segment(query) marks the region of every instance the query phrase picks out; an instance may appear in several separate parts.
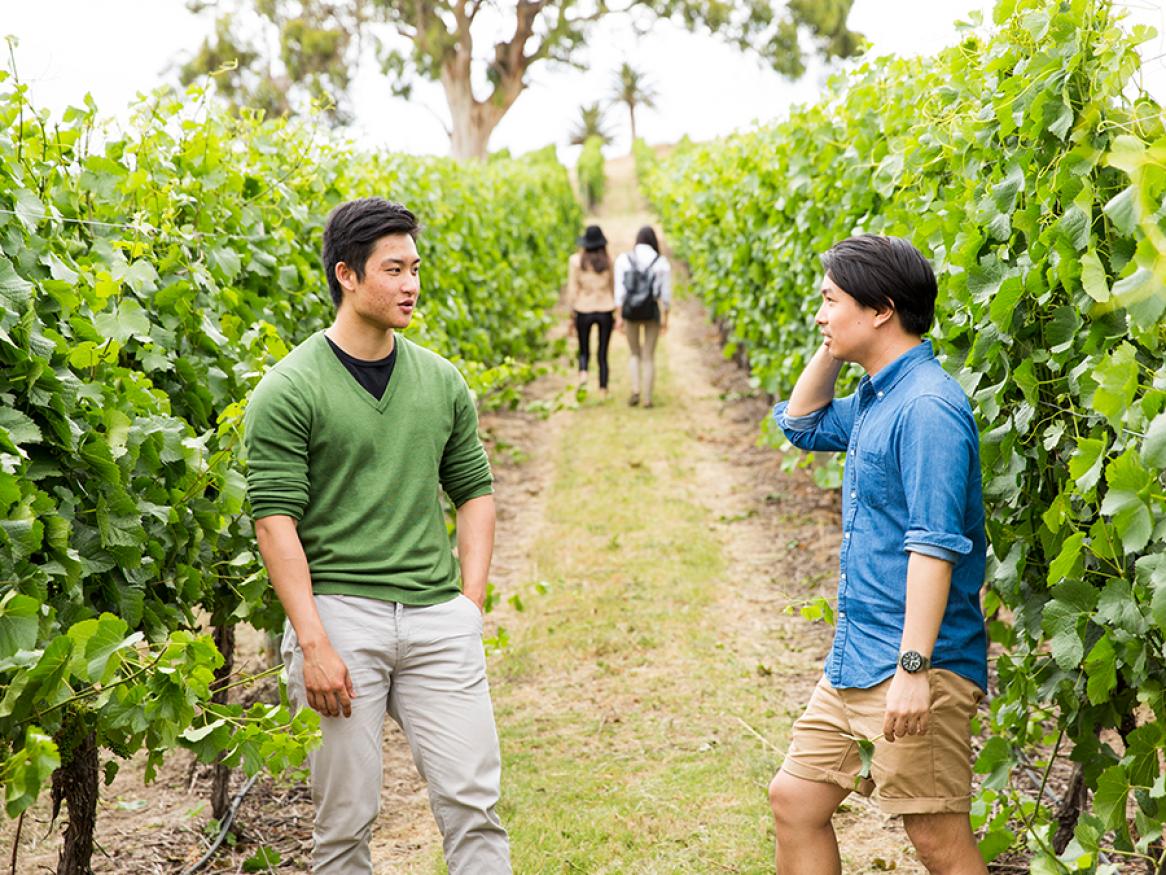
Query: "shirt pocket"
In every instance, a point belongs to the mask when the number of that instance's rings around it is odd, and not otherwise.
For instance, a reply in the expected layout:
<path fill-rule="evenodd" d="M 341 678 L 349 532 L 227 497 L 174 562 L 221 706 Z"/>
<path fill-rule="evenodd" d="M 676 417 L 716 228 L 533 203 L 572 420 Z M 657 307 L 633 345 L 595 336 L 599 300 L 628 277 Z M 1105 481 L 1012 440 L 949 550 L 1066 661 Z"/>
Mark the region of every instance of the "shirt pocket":
<path fill-rule="evenodd" d="M 890 502 L 890 478 L 888 470 L 889 461 L 884 453 L 863 450 L 860 454 L 858 473 L 859 477 L 859 499 L 869 507 L 876 509 L 885 508 Z"/>

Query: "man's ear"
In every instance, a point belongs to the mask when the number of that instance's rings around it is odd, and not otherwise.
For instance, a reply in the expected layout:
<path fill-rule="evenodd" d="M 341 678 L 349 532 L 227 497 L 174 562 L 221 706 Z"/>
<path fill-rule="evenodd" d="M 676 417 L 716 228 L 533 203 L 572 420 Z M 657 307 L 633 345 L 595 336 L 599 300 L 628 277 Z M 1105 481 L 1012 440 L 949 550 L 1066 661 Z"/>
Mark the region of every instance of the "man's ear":
<path fill-rule="evenodd" d="M 344 291 L 351 292 L 355 289 L 356 281 L 356 277 L 354 272 L 344 261 L 339 261 L 335 264 L 334 273 L 336 278 Z"/>
<path fill-rule="evenodd" d="M 893 319 L 896 313 L 893 303 L 888 301 L 885 306 L 877 310 L 873 320 L 873 324 L 876 328 L 881 327 Z"/>

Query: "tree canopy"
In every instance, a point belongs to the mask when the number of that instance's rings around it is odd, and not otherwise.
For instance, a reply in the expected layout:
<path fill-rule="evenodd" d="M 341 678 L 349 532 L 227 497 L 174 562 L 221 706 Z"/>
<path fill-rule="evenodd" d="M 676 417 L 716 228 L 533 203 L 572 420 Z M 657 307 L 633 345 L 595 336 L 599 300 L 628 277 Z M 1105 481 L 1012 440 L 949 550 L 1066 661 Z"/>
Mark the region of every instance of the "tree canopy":
<path fill-rule="evenodd" d="M 630 0 L 617 4 L 602 0 L 271 0 L 236 0 L 233 10 L 219 11 L 216 30 L 181 74 L 185 80 L 224 68 L 227 99 L 276 111 L 292 111 L 310 97 L 327 101 L 335 120 L 344 121 L 345 96 L 366 44 L 373 47 L 392 94 L 408 97 L 417 79 L 441 82 L 449 108 L 452 151 L 456 157 L 484 157 L 493 130 L 529 84 L 528 72 L 541 63 L 581 66 L 580 55 L 593 26 L 610 15 L 629 15 L 639 22 L 669 20 L 695 31 L 705 31 L 756 55 L 782 75 L 795 79 L 804 72 L 807 54 L 815 54 L 827 59 L 850 57 L 858 52 L 862 36 L 848 29 L 847 20 L 853 0 L 790 0 L 785 5 L 753 0 Z M 196 12 L 211 8 L 204 0 L 192 0 L 189 7 Z M 249 35 L 242 23 L 244 19 L 257 23 Z"/>

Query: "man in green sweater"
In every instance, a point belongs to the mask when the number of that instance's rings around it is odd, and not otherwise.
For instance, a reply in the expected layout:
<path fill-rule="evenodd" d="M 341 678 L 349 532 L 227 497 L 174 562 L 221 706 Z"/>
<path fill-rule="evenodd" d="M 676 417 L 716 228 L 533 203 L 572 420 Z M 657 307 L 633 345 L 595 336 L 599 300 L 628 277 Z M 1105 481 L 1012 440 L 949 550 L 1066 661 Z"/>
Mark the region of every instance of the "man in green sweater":
<path fill-rule="evenodd" d="M 319 875 L 364 875 L 373 871 L 368 839 L 380 807 L 382 728 L 386 712 L 401 725 L 428 791 L 451 875 L 510 873 L 508 838 L 495 812 L 500 782 L 500 758 L 481 641 L 483 604 L 496 524 L 491 471 L 477 432 L 476 410 L 464 380 L 451 363 L 396 334 L 410 323 L 420 290 L 416 219 L 405 207 L 379 198 L 365 198 L 335 208 L 324 232 L 323 261 L 337 313 L 332 326 L 304 341 L 265 375 L 251 397 L 246 416 L 248 487 L 259 547 L 276 593 L 287 614 L 283 650 L 292 700 L 320 712 L 323 743 L 310 757 L 315 808 L 313 871 Z M 457 508 L 457 557 L 452 556 L 440 498 L 443 489 Z"/>

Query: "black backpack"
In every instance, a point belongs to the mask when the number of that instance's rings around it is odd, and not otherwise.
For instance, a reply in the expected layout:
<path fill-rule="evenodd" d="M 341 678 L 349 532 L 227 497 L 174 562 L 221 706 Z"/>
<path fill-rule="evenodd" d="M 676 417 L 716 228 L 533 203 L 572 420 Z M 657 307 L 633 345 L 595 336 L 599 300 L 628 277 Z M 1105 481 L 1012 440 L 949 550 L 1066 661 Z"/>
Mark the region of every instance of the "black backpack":
<path fill-rule="evenodd" d="M 621 310 L 622 317 L 626 320 L 637 321 L 655 321 L 659 319 L 660 313 L 657 301 L 658 295 L 655 278 L 652 268 L 661 255 L 657 254 L 650 264 L 643 270 L 635 268 L 635 261 L 631 260 L 632 267 L 625 271 L 623 280 L 626 293 Z"/>

